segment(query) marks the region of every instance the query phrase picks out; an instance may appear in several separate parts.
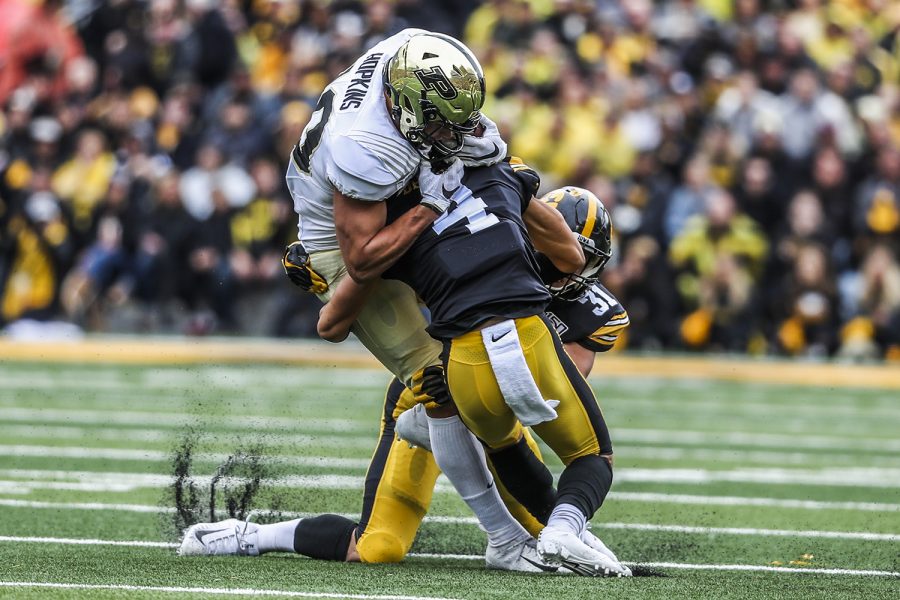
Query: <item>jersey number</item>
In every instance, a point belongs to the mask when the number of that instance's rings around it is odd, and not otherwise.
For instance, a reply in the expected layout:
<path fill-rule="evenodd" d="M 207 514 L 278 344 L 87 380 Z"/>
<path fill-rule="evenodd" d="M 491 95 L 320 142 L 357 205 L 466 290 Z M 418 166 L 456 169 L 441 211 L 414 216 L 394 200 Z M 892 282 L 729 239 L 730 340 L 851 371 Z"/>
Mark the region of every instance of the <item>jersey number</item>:
<path fill-rule="evenodd" d="M 583 303 L 590 301 L 594 306 L 592 313 L 597 316 L 601 316 L 611 308 L 615 304 L 616 300 L 599 288 L 593 285 L 578 301 Z"/>
<path fill-rule="evenodd" d="M 468 221 L 467 227 L 470 233 L 475 233 L 498 223 L 499 219 L 494 214 L 486 212 L 487 206 L 481 198 L 473 196 L 469 190 L 465 188 L 468 196 L 452 210 L 444 214 L 433 223 L 432 228 L 439 236 L 447 229 L 457 223 L 464 220 Z"/>
<path fill-rule="evenodd" d="M 328 88 L 320 97 L 308 125 L 304 130 L 300 140 L 294 150 L 294 157 L 298 167 L 305 173 L 310 174 L 310 163 L 312 155 L 320 143 L 324 128 L 331 115 L 333 108 L 334 91 Z"/>

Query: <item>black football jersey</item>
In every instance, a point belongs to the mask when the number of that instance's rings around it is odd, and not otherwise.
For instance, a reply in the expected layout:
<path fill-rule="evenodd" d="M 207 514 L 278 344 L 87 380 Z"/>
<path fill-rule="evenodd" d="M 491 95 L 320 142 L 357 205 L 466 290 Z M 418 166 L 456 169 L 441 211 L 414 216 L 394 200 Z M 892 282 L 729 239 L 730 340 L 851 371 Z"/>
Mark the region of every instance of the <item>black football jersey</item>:
<path fill-rule="evenodd" d="M 413 288 L 431 312 L 430 334 L 439 339 L 450 339 L 472 330 L 493 317 L 517 318 L 542 313 L 551 299 L 540 278 L 533 248 L 521 217 L 533 194 L 515 174 L 508 161 L 488 167 L 467 169 L 463 181 L 464 190 L 457 206 L 440 217 L 424 231 L 409 250 L 384 276 L 403 281 Z M 412 193 L 405 198 L 393 198 L 388 201 L 389 218 L 401 214 Z"/>
<path fill-rule="evenodd" d="M 605 352 L 614 346 L 619 334 L 629 325 L 629 319 L 625 310 L 615 297 L 601 284 L 595 283 L 577 299 L 568 301 L 557 298 L 553 299 L 547 310 L 547 315 L 564 343 L 575 342 L 588 349 L 597 352 Z"/>

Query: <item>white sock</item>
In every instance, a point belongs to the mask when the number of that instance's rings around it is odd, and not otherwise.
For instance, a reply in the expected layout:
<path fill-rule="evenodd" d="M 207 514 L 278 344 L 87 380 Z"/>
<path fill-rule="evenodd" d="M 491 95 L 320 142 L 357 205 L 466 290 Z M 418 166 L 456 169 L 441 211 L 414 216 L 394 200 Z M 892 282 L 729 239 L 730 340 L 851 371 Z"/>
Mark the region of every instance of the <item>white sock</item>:
<path fill-rule="evenodd" d="M 294 552 L 294 536 L 295 530 L 301 519 L 294 519 L 294 520 L 259 526 L 257 544 L 260 553 L 271 552 L 275 551 L 282 552 Z"/>
<path fill-rule="evenodd" d="M 528 533 L 512 516 L 502 501 L 487 466 L 484 451 L 480 443 L 465 426 L 457 415 L 449 418 L 428 418 L 428 422 L 433 454 L 438 465 L 473 512 L 488 535 L 488 544 L 498 546 L 531 537 Z"/>
<path fill-rule="evenodd" d="M 587 522 L 587 518 L 582 511 L 573 505 L 566 503 L 555 506 L 548 520 L 547 527 L 558 528 L 568 530 L 580 537 L 586 528 Z"/>

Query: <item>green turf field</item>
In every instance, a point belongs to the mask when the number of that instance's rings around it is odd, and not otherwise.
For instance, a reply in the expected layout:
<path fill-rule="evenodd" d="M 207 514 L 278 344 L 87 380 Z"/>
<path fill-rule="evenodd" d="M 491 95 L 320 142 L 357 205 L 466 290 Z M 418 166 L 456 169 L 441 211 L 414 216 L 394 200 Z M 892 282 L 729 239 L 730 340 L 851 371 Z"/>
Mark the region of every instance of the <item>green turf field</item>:
<path fill-rule="evenodd" d="M 259 558 L 180 558 L 175 555 L 171 508 L 166 496 L 172 451 L 189 425 L 200 432 L 195 469 L 208 476 L 234 449 L 262 444 L 277 480 L 265 482 L 258 498 L 259 507 L 302 513 L 358 513 L 363 474 L 374 446 L 386 374 L 376 371 L 270 366 L 138 367 L 6 363 L 0 366 L 0 598 L 202 598 L 234 593 L 231 597 L 380 598 L 560 598 L 900 598 L 900 394 L 896 391 L 626 378 L 592 379 L 611 429 L 617 456 L 614 490 L 594 520 L 594 530 L 629 565 L 639 564 L 648 576 L 624 580 L 518 575 L 485 571 L 480 558 L 485 539 L 445 480 L 440 479 L 429 520 L 423 526 L 412 555 L 403 565 L 371 566 L 325 563 L 279 553 Z"/>

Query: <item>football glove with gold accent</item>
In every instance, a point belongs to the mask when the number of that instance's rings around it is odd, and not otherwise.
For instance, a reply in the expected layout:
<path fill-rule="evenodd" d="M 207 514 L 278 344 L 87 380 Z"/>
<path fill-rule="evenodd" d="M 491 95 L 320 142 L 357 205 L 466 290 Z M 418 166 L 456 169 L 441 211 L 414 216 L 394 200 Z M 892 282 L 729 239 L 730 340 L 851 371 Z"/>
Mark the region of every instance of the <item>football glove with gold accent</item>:
<path fill-rule="evenodd" d="M 285 248 L 282 263 L 286 274 L 293 284 L 308 292 L 320 294 L 328 290 L 328 284 L 324 278 L 312 268 L 309 254 L 305 249 L 300 241 L 295 241 Z"/>

